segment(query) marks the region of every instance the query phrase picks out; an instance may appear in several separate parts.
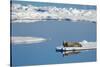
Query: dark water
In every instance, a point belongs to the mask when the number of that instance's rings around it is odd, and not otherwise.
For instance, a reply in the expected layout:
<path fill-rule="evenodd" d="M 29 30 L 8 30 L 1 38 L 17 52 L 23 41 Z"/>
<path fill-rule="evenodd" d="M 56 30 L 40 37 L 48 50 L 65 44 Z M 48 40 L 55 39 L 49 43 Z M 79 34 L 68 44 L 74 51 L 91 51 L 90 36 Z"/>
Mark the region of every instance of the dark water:
<path fill-rule="evenodd" d="M 12 63 L 14 66 L 31 65 L 49 64 L 51 64 L 66 63 L 81 62 L 85 62 L 96 61 L 96 50 L 82 51 L 81 53 L 68 56 L 64 56 L 63 58 L 63 55 L 61 53 L 57 52 L 56 52 L 55 48 L 60 45 L 61 45 L 64 40 L 69 41 L 81 41 L 85 40 L 90 41 L 96 41 L 96 25 L 95 23 L 83 22 L 84 23 L 77 22 L 61 21 L 51 20 L 49 21 L 45 21 L 33 23 L 13 23 L 12 26 L 12 36 L 25 36 L 38 37 L 42 37 L 47 39 L 49 39 L 45 42 L 34 44 L 27 44 L 29 45 L 22 44 L 16 45 L 12 45 Z"/>

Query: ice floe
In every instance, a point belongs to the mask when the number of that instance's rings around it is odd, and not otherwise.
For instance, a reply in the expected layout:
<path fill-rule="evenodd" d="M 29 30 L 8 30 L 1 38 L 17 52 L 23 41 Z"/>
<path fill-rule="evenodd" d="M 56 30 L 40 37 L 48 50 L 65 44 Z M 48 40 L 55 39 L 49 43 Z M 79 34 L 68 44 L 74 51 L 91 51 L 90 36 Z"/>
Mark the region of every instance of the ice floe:
<path fill-rule="evenodd" d="M 45 42 L 47 40 L 45 38 L 35 37 L 30 37 L 18 36 L 12 36 L 11 39 L 11 43 L 14 44 L 27 44 L 38 43 Z"/>
<path fill-rule="evenodd" d="M 83 42 L 78 42 L 84 47 L 97 47 L 97 42 L 89 42 L 85 40 L 81 41 Z"/>
<path fill-rule="evenodd" d="M 11 19 L 13 23 L 16 22 L 33 22 L 47 20 L 59 20 L 74 21 L 85 21 L 96 22 L 96 18 L 97 14 L 96 10 L 88 10 L 73 8 L 59 8 L 54 6 L 50 7 L 52 6 L 43 6 L 39 7 L 31 5 L 28 5 L 24 6 L 26 5 L 16 4 L 12 4 L 11 11 Z"/>

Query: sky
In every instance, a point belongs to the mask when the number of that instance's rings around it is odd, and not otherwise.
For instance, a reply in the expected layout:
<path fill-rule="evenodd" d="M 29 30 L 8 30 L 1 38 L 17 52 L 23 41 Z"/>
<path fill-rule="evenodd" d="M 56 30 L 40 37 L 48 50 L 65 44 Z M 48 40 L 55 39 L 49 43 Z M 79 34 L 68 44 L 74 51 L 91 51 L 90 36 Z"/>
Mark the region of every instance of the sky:
<path fill-rule="evenodd" d="M 30 1 L 43 2 L 51 2 L 60 3 L 64 3 L 77 4 L 90 5 L 97 5 L 97 0 L 12 0 L 15 1 Z"/>

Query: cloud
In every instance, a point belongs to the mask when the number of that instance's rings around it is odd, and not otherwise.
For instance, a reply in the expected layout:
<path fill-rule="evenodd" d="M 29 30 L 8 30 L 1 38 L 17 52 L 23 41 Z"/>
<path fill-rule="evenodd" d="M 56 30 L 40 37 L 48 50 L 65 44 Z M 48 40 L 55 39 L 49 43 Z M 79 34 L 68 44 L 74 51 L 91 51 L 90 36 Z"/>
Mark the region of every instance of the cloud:
<path fill-rule="evenodd" d="M 15 36 L 11 37 L 11 43 L 14 44 L 27 44 L 38 43 L 45 42 L 47 40 L 45 38 L 35 37 L 30 37 L 18 36 Z"/>
<path fill-rule="evenodd" d="M 26 5 L 26 6 L 19 4 L 12 4 L 12 9 L 11 10 L 12 14 L 11 12 L 12 19 L 11 17 L 13 23 L 16 22 L 22 22 L 20 23 L 25 22 L 25 23 L 29 22 L 27 23 L 33 22 L 47 20 L 59 20 L 74 21 L 85 21 L 96 22 L 96 17 L 97 15 L 96 10 L 88 10 L 73 8 L 59 8 L 54 6 L 50 7 L 51 6 L 45 6 L 39 7 L 31 5 Z"/>

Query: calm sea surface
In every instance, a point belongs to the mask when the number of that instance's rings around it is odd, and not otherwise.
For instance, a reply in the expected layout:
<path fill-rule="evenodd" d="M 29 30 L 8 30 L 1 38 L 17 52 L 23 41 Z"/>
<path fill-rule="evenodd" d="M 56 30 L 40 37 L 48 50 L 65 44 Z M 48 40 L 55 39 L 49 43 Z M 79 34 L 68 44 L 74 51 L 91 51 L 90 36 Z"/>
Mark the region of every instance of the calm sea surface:
<path fill-rule="evenodd" d="M 81 53 L 72 55 L 66 56 L 63 57 L 62 53 L 56 52 L 55 48 L 58 46 L 62 45 L 62 43 L 64 40 L 69 41 L 81 41 L 85 40 L 90 41 L 96 41 L 96 25 L 95 23 L 83 22 L 84 23 L 76 22 L 60 21 L 51 20 L 49 21 L 44 21 L 33 23 L 13 23 L 12 26 L 12 36 L 25 36 L 38 37 L 42 37 L 47 39 L 47 41 L 45 42 L 43 42 L 35 44 L 26 44 L 28 45 L 22 44 L 16 45 L 12 45 L 12 63 L 14 66 L 27 65 L 33 65 L 48 64 L 65 63 L 79 62 L 83 62 L 96 61 L 96 50 L 82 51 Z"/>

